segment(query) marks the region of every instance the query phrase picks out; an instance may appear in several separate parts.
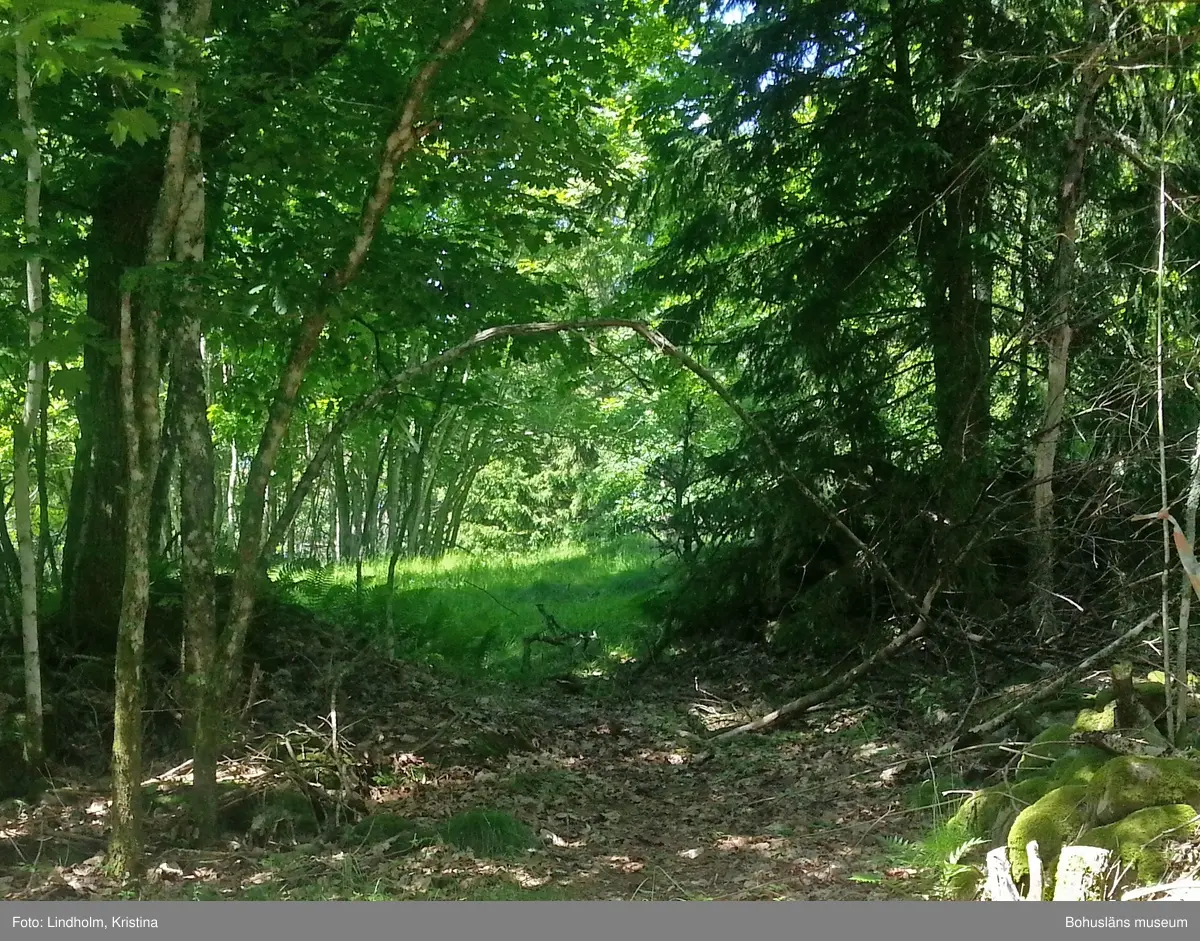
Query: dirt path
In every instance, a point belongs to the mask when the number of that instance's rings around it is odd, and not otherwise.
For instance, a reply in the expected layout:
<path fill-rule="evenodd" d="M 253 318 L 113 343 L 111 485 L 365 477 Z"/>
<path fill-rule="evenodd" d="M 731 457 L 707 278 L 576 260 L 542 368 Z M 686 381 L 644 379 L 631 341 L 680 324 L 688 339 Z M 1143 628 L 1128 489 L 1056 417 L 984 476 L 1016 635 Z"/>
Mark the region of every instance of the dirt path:
<path fill-rule="evenodd" d="M 586 898 L 861 899 L 894 897 L 908 872 L 882 870 L 883 837 L 909 835 L 920 820 L 904 811 L 904 790 L 891 779 L 895 763 L 906 756 L 902 742 L 886 740 L 861 711 L 831 712 L 802 731 L 745 740 L 697 762 L 704 745 L 696 732 L 730 714 L 732 705 L 716 693 L 690 689 L 662 690 L 652 698 L 604 703 L 584 696 L 530 699 L 491 723 L 488 734 L 528 746 L 475 764 L 459 764 L 430 788 L 447 814 L 482 806 L 505 810 L 537 827 L 546 849 L 523 861 L 517 874 L 527 884 L 560 886 Z"/>
<path fill-rule="evenodd" d="M 159 810 L 150 821 L 152 848 L 150 895 L 161 897 L 367 897 L 663 899 L 876 899 L 912 894 L 911 871 L 886 869 L 884 837 L 911 836 L 922 821 L 904 809 L 904 788 L 893 779 L 895 763 L 912 755 L 865 710 L 830 710 L 797 731 L 747 738 L 701 760 L 705 728 L 739 718 L 731 702 L 745 692 L 698 680 L 653 680 L 622 692 L 601 678 L 574 692 L 546 688 L 531 694 L 475 693 L 409 670 L 382 710 L 375 695 L 358 713 L 353 694 L 344 708 L 364 796 L 374 812 L 395 814 L 430 827 L 460 812 L 481 808 L 510 814 L 535 830 L 540 846 L 516 859 L 483 859 L 438 842 L 401 855 L 368 846 L 296 845 L 286 831 L 272 831 L 269 840 L 229 839 L 218 849 L 201 852 L 177 848 L 187 842 L 176 815 Z M 49 796 L 37 808 L 8 807 L 0 826 L 0 890 L 9 897 L 110 897 L 119 890 L 98 869 L 107 795 L 97 787 L 75 787 Z M 228 765 L 231 775 L 245 778 L 265 768 L 261 752 Z"/>

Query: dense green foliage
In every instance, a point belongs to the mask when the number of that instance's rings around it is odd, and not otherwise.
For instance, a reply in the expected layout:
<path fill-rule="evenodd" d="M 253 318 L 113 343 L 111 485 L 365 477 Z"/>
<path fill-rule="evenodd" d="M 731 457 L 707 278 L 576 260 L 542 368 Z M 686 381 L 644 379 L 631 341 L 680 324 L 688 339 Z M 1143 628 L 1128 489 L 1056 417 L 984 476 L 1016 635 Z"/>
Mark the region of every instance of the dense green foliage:
<path fill-rule="evenodd" d="M 1168 670 L 1185 670 L 1190 594 L 1180 610 L 1174 565 L 1191 566 L 1200 491 L 1200 402 L 1195 395 L 1198 135 L 1190 97 L 1200 90 L 1200 15 L 1195 4 L 962 0 L 774 2 L 226 0 L 178 3 L 14 0 L 0 4 L 3 111 L 0 343 L 0 639 L 4 685 L 32 687 L 36 663 L 118 657 L 118 713 L 137 726 L 143 645 L 151 584 L 181 583 L 188 725 L 209 776 L 261 587 L 327 615 L 389 657 L 536 678 L 646 657 L 668 638 L 739 634 L 829 661 L 924 635 L 950 674 L 970 665 L 976 645 L 1076 644 L 1161 608 Z M 1166 505 L 1179 535 L 1167 557 L 1128 521 Z M 15 484 L 32 497 L 32 528 L 19 529 Z M 30 217 L 34 159 L 41 159 L 39 216 Z M 31 302 L 30 277 L 44 280 L 45 309 Z"/>

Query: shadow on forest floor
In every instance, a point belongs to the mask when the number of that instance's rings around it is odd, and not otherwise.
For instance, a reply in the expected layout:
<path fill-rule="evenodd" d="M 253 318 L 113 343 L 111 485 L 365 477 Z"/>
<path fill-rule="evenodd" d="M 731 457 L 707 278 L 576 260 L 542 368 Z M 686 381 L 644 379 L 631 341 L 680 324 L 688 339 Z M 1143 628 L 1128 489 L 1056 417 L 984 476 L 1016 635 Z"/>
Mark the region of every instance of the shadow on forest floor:
<path fill-rule="evenodd" d="M 140 897 L 202 899 L 875 899 L 917 894 L 918 872 L 888 868 L 886 839 L 911 835 L 928 821 L 907 808 L 895 768 L 916 754 L 915 746 L 860 703 L 816 712 L 794 731 L 738 740 L 701 762 L 707 732 L 742 719 L 786 684 L 779 663 L 752 649 L 726 648 L 709 658 L 680 655 L 634 680 L 623 666 L 610 675 L 584 675 L 570 692 L 548 683 L 483 681 L 384 656 L 367 639 L 291 603 L 264 614 L 242 731 L 222 762 L 222 839 L 211 848 L 190 850 L 185 754 L 159 747 L 148 784 L 148 872 Z M 82 769 L 61 769 L 57 786 L 35 804 L 0 804 L 0 896 L 11 898 L 113 898 L 125 891 L 102 874 L 108 782 Z M 329 717 L 335 689 L 339 735 L 335 754 Z M 636 572 L 615 571 L 628 591 L 642 588 Z M 518 588 L 491 584 L 514 600 Z"/>

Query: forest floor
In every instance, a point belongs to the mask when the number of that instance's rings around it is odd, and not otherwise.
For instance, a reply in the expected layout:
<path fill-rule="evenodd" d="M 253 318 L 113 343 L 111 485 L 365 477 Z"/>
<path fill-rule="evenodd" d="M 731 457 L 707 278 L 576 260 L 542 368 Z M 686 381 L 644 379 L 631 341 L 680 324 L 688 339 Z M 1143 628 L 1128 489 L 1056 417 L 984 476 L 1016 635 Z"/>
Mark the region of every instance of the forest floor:
<path fill-rule="evenodd" d="M 183 750 L 161 749 L 152 763 L 147 828 L 149 880 L 137 891 L 144 898 L 249 899 L 873 899 L 924 896 L 923 873 L 896 863 L 896 849 L 928 827 L 929 815 L 913 809 L 905 785 L 920 762 L 919 744 L 880 716 L 894 714 L 885 701 L 842 700 L 785 732 L 747 737 L 710 752 L 704 741 L 709 731 L 763 710 L 794 677 L 753 648 L 728 647 L 702 656 L 681 655 L 635 678 L 627 671 L 578 673 L 569 690 L 546 678 L 535 682 L 489 681 L 379 656 L 375 646 L 340 651 L 346 635 L 318 618 L 306 621 L 293 609 L 287 649 L 262 668 L 261 693 L 223 767 L 225 835 L 214 847 L 191 850 L 186 812 L 187 772 Z M 106 879 L 101 865 L 108 797 L 105 779 L 66 769 L 40 802 L 0 804 L 0 898 L 114 898 L 130 891 Z M 330 692 L 338 692 L 338 749 L 332 747 Z M 363 828 L 363 813 L 391 829 Z"/>

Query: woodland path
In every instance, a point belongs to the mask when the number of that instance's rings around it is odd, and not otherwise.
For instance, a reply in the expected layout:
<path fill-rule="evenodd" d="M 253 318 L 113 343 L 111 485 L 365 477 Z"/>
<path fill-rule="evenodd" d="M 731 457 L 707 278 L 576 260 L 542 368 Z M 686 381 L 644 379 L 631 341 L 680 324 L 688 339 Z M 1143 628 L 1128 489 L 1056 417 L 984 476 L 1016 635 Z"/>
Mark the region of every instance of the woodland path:
<path fill-rule="evenodd" d="M 506 812 L 531 826 L 541 847 L 514 859 L 488 859 L 438 843 L 395 857 L 365 847 L 258 845 L 233 839 L 207 852 L 182 849 L 167 814 L 151 818 L 152 883 L 142 890 L 148 897 L 197 898 L 466 898 L 703 899 L 876 899 L 919 894 L 915 871 L 887 868 L 884 838 L 915 835 L 923 817 L 905 809 L 905 788 L 890 778 L 889 764 L 912 756 L 903 742 L 880 731 L 880 723 L 860 708 L 830 709 L 791 731 L 740 740 L 701 762 L 703 727 L 736 721 L 733 703 L 756 708 L 752 685 L 730 670 L 727 657 L 721 674 L 678 666 L 623 689 L 600 677 L 573 694 L 548 686 L 525 693 L 471 689 L 411 668 L 397 669 L 390 709 L 380 710 L 377 696 L 356 715 L 355 696 L 347 695 L 347 737 L 372 755 L 364 790 L 373 809 L 431 824 L 475 807 Z M 120 890 L 100 874 L 94 856 L 102 846 L 104 790 L 80 785 L 52 795 L 17 819 L 0 822 L 8 847 L 0 858 L 0 891 L 9 897 L 111 897 Z M 227 772 L 242 777 L 260 772 L 252 758 L 227 762 Z M 766 676 L 760 664 L 745 664 L 742 675 Z"/>

